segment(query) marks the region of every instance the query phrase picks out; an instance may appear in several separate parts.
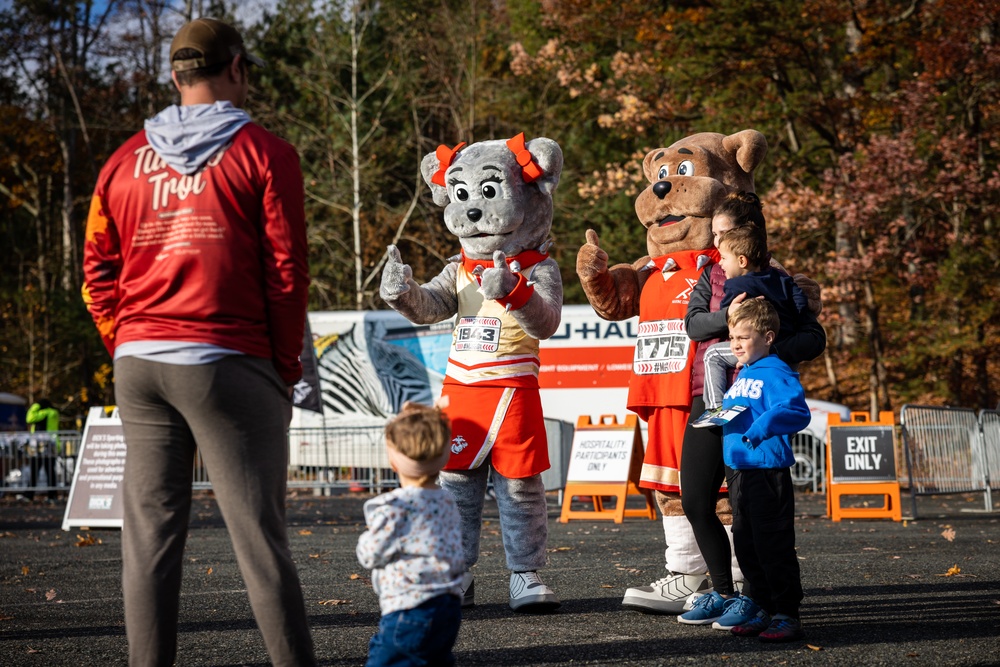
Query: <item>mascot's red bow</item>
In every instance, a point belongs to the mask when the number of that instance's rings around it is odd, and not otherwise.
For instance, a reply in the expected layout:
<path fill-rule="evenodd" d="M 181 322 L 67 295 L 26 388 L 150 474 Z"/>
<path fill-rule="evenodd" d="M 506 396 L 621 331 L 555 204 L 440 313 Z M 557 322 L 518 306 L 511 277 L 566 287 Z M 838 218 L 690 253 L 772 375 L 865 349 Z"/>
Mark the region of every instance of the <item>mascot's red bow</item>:
<path fill-rule="evenodd" d="M 544 173 L 526 146 L 524 133 L 522 132 L 506 141 L 507 146 L 515 156 L 515 160 L 522 169 L 522 176 L 525 183 L 530 183 L 541 177 Z M 442 187 L 446 187 L 445 174 L 453 162 L 456 155 L 462 148 L 466 146 L 466 142 L 462 142 L 451 148 L 443 144 L 437 147 L 435 154 L 439 162 L 439 167 L 432 177 L 432 182 Z"/>

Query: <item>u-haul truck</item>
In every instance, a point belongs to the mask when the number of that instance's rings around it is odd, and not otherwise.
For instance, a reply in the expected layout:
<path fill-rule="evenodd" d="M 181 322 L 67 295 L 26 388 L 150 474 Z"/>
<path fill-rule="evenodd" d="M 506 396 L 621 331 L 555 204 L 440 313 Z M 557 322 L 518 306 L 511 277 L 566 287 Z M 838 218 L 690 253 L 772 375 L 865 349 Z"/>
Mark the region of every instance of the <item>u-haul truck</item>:
<path fill-rule="evenodd" d="M 296 409 L 292 427 L 376 426 L 382 424 L 408 400 L 429 403 L 440 394 L 452 338 L 453 320 L 431 325 L 415 325 L 394 311 L 325 311 L 308 313 L 314 341 L 323 414 Z M 621 423 L 628 412 L 625 408 L 638 328 L 638 317 L 616 323 L 601 319 L 589 305 L 563 305 L 561 324 L 553 336 L 540 342 L 540 393 L 544 417 L 575 425 L 580 416 L 587 415 L 595 422 L 603 415 L 613 415 Z M 796 457 L 802 461 L 792 474 L 803 485 L 820 473 L 819 458 L 825 438 L 827 415 L 835 411 L 848 420 L 850 409 L 838 404 L 808 400 L 814 416 L 809 428 L 795 439 Z M 290 462 L 296 466 L 297 449 L 293 443 Z"/>
<path fill-rule="evenodd" d="M 616 323 L 601 319 L 589 305 L 563 306 L 560 327 L 551 338 L 540 342 L 540 366 L 539 383 L 544 416 L 576 424 L 578 416 L 589 415 L 595 422 L 600 415 L 615 415 L 618 421 L 624 421 L 629 378 L 631 374 L 638 323 L 638 317 Z"/>

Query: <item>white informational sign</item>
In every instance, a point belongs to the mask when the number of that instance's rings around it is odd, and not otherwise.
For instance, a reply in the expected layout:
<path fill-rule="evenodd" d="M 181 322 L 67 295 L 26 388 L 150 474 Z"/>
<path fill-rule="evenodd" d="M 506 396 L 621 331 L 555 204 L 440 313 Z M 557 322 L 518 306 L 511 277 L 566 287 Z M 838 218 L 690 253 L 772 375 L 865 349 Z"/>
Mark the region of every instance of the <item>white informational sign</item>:
<path fill-rule="evenodd" d="M 624 429 L 620 427 L 605 429 L 578 429 L 574 435 L 567 476 L 567 482 L 628 482 L 635 435 L 634 429 Z"/>
<path fill-rule="evenodd" d="M 83 433 L 68 502 L 62 525 L 62 530 L 68 530 L 72 527 L 104 527 L 121 528 L 123 524 L 122 485 L 124 474 L 126 450 L 121 421 L 116 408 L 108 407 L 92 407 L 89 413 Z"/>

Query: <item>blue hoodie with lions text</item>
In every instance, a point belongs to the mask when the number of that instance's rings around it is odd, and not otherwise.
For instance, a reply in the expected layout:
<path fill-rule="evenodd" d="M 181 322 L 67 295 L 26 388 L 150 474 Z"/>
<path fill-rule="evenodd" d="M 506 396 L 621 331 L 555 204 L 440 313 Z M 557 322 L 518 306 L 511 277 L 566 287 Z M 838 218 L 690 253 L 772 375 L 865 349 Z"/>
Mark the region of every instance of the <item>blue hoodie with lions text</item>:
<path fill-rule="evenodd" d="M 794 462 L 789 436 L 803 430 L 810 422 L 810 411 L 806 403 L 798 374 L 776 356 L 772 354 L 742 368 L 732 386 L 725 392 L 722 408 L 726 409 L 741 405 L 748 407 L 723 427 L 723 445 L 725 465 L 737 470 L 790 468 Z"/>

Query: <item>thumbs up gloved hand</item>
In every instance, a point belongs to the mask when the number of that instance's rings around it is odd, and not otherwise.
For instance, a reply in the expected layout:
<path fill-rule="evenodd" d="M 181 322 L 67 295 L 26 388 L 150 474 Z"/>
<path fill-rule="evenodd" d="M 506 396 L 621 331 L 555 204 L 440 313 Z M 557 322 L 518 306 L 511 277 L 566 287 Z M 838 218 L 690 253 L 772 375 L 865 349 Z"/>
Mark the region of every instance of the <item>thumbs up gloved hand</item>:
<path fill-rule="evenodd" d="M 608 268 L 608 254 L 599 247 L 599 238 L 597 233 L 589 228 L 586 232 L 586 242 L 578 252 L 576 270 L 581 279 L 586 280 L 607 272 Z"/>
<path fill-rule="evenodd" d="M 398 248 L 394 245 L 388 245 L 387 250 L 387 259 L 383 268 L 380 287 L 380 295 L 382 299 L 387 301 L 397 297 L 409 291 L 410 287 L 409 283 L 413 275 L 411 267 L 407 264 L 402 263 Z"/>
<path fill-rule="evenodd" d="M 496 300 L 505 298 L 513 291 L 519 280 L 519 276 L 514 272 L 519 270 L 520 266 L 508 266 L 505 253 L 501 251 L 495 251 L 493 259 L 494 266 L 483 271 L 480 277 L 480 291 L 486 299 Z"/>

